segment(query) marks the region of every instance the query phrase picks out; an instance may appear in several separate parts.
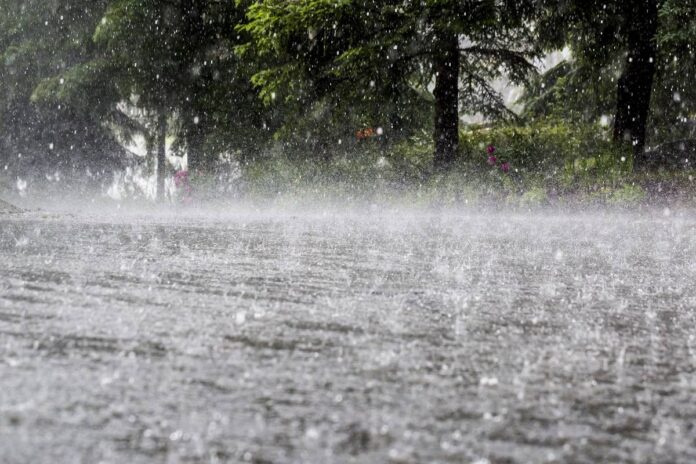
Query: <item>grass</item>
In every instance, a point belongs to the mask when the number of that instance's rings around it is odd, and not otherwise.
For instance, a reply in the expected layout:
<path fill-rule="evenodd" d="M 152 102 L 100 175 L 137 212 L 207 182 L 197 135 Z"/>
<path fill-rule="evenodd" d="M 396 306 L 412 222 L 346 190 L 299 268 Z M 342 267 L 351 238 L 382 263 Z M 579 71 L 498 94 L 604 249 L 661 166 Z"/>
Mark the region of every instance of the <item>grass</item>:
<path fill-rule="evenodd" d="M 425 132 L 390 146 L 378 141 L 368 141 L 343 151 L 338 151 L 328 160 L 296 151 L 278 150 L 262 155 L 244 165 L 229 164 L 214 176 L 191 178 L 195 195 L 202 200 L 236 201 L 241 198 L 280 202 L 286 199 L 338 203 L 394 203 L 417 206 L 458 205 L 479 205 L 522 208 L 575 205 L 600 205 L 624 207 L 670 204 L 692 207 L 696 206 L 696 171 L 680 169 L 634 172 L 630 152 L 616 147 L 611 141 L 606 128 L 589 125 L 569 125 L 565 122 L 545 121 L 524 126 L 468 127 L 462 130 L 459 158 L 448 170 L 439 172 L 433 170 L 433 151 L 429 133 Z M 0 173 L 0 194 L 7 200 L 15 195 L 16 180 Z M 495 145 L 499 164 L 493 167 L 487 163 L 489 145 Z M 499 168 L 502 161 L 510 163 L 511 169 L 507 174 Z"/>
<path fill-rule="evenodd" d="M 548 176 L 532 172 L 512 172 L 508 174 L 469 162 L 463 162 L 444 173 L 433 172 L 428 169 L 420 172 L 404 171 L 386 163 L 383 156 L 375 157 L 362 156 L 360 161 L 339 159 L 326 163 L 297 162 L 277 159 L 255 164 L 244 171 L 240 180 L 243 187 L 237 194 L 246 197 L 270 199 L 288 197 L 330 201 L 399 203 L 424 206 L 441 205 L 495 205 L 525 208 L 559 205 L 579 205 L 636 206 L 646 204 L 676 203 L 685 206 L 696 206 L 696 184 L 693 173 L 678 171 L 644 172 L 640 173 L 626 172 L 618 173 L 584 172 L 576 177 L 564 174 Z"/>

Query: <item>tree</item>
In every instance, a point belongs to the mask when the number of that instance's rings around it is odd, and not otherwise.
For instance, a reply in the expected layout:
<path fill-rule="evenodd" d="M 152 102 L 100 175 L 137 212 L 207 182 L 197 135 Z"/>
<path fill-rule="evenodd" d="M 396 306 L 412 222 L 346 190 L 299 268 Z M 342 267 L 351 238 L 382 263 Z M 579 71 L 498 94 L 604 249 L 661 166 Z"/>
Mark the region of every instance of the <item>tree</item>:
<path fill-rule="evenodd" d="M 191 5 L 186 1 L 171 3 L 154 0 L 117 0 L 111 2 L 94 34 L 95 43 L 99 46 L 106 63 L 115 70 L 113 78 L 117 81 L 121 100 L 128 100 L 135 94 L 138 106 L 147 110 L 153 115 L 152 133 L 146 137 L 155 143 L 156 169 L 156 196 L 159 201 L 163 199 L 166 170 L 166 138 L 168 130 L 168 118 L 174 110 L 173 104 L 179 101 L 184 86 L 190 86 L 186 67 L 187 61 L 183 56 L 188 47 L 182 47 L 182 33 L 185 28 L 188 33 L 189 12 L 180 10 Z"/>
<path fill-rule="evenodd" d="M 260 0 L 251 5 L 248 13 L 249 23 L 239 29 L 252 37 L 251 46 L 270 63 L 253 78 L 264 95 L 298 102 L 339 100 L 366 103 L 385 101 L 371 95 L 387 96 L 390 108 L 397 114 L 406 107 L 419 104 L 416 98 L 399 104 L 399 94 L 416 95 L 431 94 L 434 101 L 433 128 L 434 160 L 436 167 L 446 167 L 457 157 L 460 109 L 497 117 L 509 114 L 500 96 L 492 88 L 489 82 L 505 73 L 514 81 L 523 81 L 534 69 L 528 60 L 535 52 L 528 46 L 530 34 L 525 19 L 530 11 L 525 2 L 503 2 L 488 0 L 391 1 L 301 0 L 290 2 L 279 0 Z M 395 114 L 390 118 L 392 131 L 400 119 Z"/>
<path fill-rule="evenodd" d="M 187 154 L 189 170 L 196 172 L 211 172 L 217 155 L 225 151 L 243 149 L 258 141 L 263 124 L 257 92 L 250 86 L 248 69 L 232 51 L 239 38 L 234 26 L 243 18 L 244 6 L 236 3 L 205 0 L 112 0 L 94 34 L 94 39 L 101 56 L 88 65 L 109 70 L 110 80 L 117 83 L 118 95 L 115 101 L 130 101 L 150 115 L 150 121 L 144 128 L 157 156 L 157 191 L 162 193 L 165 174 L 165 135 L 176 136 L 174 148 L 178 154 Z M 76 88 L 88 83 L 77 79 Z"/>
<path fill-rule="evenodd" d="M 692 84 L 696 74 L 696 3 L 677 0 L 665 0 L 660 8 L 657 46 L 658 52 L 655 91 L 651 114 L 651 135 L 658 143 L 696 137 L 696 87 Z"/>
<path fill-rule="evenodd" d="M 13 171 L 22 176 L 32 175 L 45 180 L 46 175 L 62 178 L 74 174 L 97 181 L 104 181 L 109 168 L 118 166 L 123 151 L 108 130 L 102 125 L 101 110 L 102 99 L 108 99 L 108 93 L 101 88 L 99 92 L 88 91 L 69 95 L 64 81 L 55 79 L 55 89 L 64 93 L 66 97 L 62 102 L 44 101 L 41 97 L 43 84 L 65 71 L 90 61 L 96 56 L 91 37 L 107 6 L 107 0 L 74 1 L 0 0 L 0 79 L 3 84 L 0 90 L 0 150 L 4 155 L 5 170 Z M 92 84 L 101 79 L 92 74 Z"/>
<path fill-rule="evenodd" d="M 614 125 L 614 141 L 628 141 L 633 144 L 636 161 L 640 158 L 646 143 L 646 131 L 655 75 L 657 52 L 656 47 L 658 19 L 658 0 L 634 0 L 630 2 L 623 2 L 624 10 L 624 21 L 626 48 L 626 58 L 623 72 L 618 81 L 617 88 L 617 104 Z"/>
<path fill-rule="evenodd" d="M 655 78 L 658 67 L 659 51 L 657 47 L 660 20 L 658 14 L 664 2 L 657 0 L 643 0 L 617 1 L 593 0 L 585 1 L 574 0 L 562 3 L 541 1 L 537 19 L 540 43 L 548 49 L 557 49 L 569 44 L 576 62 L 567 70 L 581 79 L 575 79 L 569 74 L 567 79 L 560 80 L 561 84 L 571 84 L 568 90 L 588 94 L 606 91 L 604 84 L 608 80 L 612 83 L 614 95 L 602 95 L 598 100 L 614 102 L 614 140 L 618 143 L 630 143 L 633 148 L 636 163 L 640 163 L 643 150 L 646 144 L 648 118 L 650 114 L 650 105 L 655 87 Z M 613 75 L 617 69 L 619 74 L 618 79 Z"/>

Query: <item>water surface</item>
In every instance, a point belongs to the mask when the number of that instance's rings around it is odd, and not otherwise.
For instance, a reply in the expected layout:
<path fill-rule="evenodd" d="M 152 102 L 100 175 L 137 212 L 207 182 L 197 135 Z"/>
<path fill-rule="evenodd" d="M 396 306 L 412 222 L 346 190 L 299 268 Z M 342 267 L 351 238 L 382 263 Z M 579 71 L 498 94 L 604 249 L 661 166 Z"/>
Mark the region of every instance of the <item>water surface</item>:
<path fill-rule="evenodd" d="M 244 462 L 267 463 L 512 463 L 547 462 L 688 463 L 696 460 L 696 219 L 693 214 L 582 213 L 492 214 L 454 211 L 433 213 L 373 210 L 363 213 L 244 213 L 221 216 L 115 216 L 26 214 L 0 217 L 0 463 L 187 463 Z"/>

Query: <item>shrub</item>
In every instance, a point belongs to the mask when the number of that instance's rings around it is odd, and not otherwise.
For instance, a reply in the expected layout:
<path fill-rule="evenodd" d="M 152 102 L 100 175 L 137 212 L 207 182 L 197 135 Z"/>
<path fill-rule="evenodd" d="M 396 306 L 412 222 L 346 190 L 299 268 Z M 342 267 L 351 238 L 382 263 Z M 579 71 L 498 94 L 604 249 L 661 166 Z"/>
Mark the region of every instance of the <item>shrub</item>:
<path fill-rule="evenodd" d="M 537 184 L 541 182 L 547 186 L 563 189 L 572 189 L 588 183 L 603 182 L 614 182 L 632 170 L 632 160 L 630 151 L 616 146 L 611 141 L 607 130 L 597 125 L 563 122 L 548 120 L 523 126 L 515 125 L 473 127 L 462 130 L 461 141 L 461 157 L 465 162 L 485 165 L 487 156 L 486 148 L 490 143 L 498 148 L 499 156 L 504 156 L 511 166 L 512 170 L 523 183 Z"/>

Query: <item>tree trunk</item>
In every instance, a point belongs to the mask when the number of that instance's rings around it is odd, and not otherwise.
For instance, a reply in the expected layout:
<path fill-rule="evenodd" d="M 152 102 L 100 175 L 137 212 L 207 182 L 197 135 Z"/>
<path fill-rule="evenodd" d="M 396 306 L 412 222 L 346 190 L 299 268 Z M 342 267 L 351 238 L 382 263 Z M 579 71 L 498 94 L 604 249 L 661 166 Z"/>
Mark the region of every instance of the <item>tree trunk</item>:
<path fill-rule="evenodd" d="M 153 136 L 150 130 L 145 133 L 146 151 L 146 174 L 149 176 L 156 173 L 156 146 L 157 145 L 156 134 Z"/>
<path fill-rule="evenodd" d="M 194 116 L 192 112 L 187 117 L 186 125 L 184 129 L 187 152 L 187 164 L 189 172 L 210 172 L 210 167 L 203 151 L 203 145 L 205 137 L 202 126 L 206 122 L 199 116 Z"/>
<path fill-rule="evenodd" d="M 619 79 L 617 91 L 617 103 L 613 134 L 615 142 L 622 143 L 627 142 L 632 144 L 634 155 L 635 164 L 640 166 L 644 161 L 642 154 L 646 143 L 646 130 L 654 79 L 656 68 L 655 62 L 656 56 L 656 38 L 658 22 L 658 10 L 656 0 L 638 0 L 628 4 L 627 19 L 629 29 L 627 39 L 628 52 L 624 71 Z"/>
<path fill-rule="evenodd" d="M 164 200 L 164 195 L 165 191 L 164 187 L 165 183 L 166 163 L 166 144 L 167 122 L 167 115 L 163 110 L 159 112 L 157 126 L 157 164 L 156 201 L 160 202 Z"/>
<path fill-rule="evenodd" d="M 434 161 L 436 168 L 444 168 L 453 162 L 457 154 L 459 142 L 459 52 L 458 36 L 453 33 L 445 33 L 441 38 L 434 59 L 434 67 L 436 74 L 436 80 L 434 92 L 435 100 L 435 122 L 434 131 L 435 153 Z"/>
<path fill-rule="evenodd" d="M 182 0 L 179 5 L 179 13 L 181 20 L 181 35 L 187 42 L 188 46 L 183 48 L 183 55 L 179 57 L 179 76 L 185 76 L 183 83 L 184 95 L 182 113 L 184 119 L 183 135 L 186 143 L 188 168 L 189 172 L 201 172 L 208 171 L 210 167 L 203 152 L 205 117 L 195 103 L 199 101 L 200 92 L 205 90 L 201 87 L 203 68 L 197 73 L 192 73 L 193 69 L 204 59 L 197 52 L 205 48 L 204 43 L 206 28 L 203 14 L 206 2 L 202 0 Z"/>
<path fill-rule="evenodd" d="M 389 127 L 387 129 L 388 136 L 382 137 L 384 143 L 388 139 L 392 141 L 401 140 L 404 134 L 405 125 L 403 111 L 399 102 L 403 94 L 403 90 L 400 84 L 402 76 L 406 74 L 406 70 L 394 63 L 388 68 L 388 80 L 384 97 L 389 103 L 388 118 Z"/>

